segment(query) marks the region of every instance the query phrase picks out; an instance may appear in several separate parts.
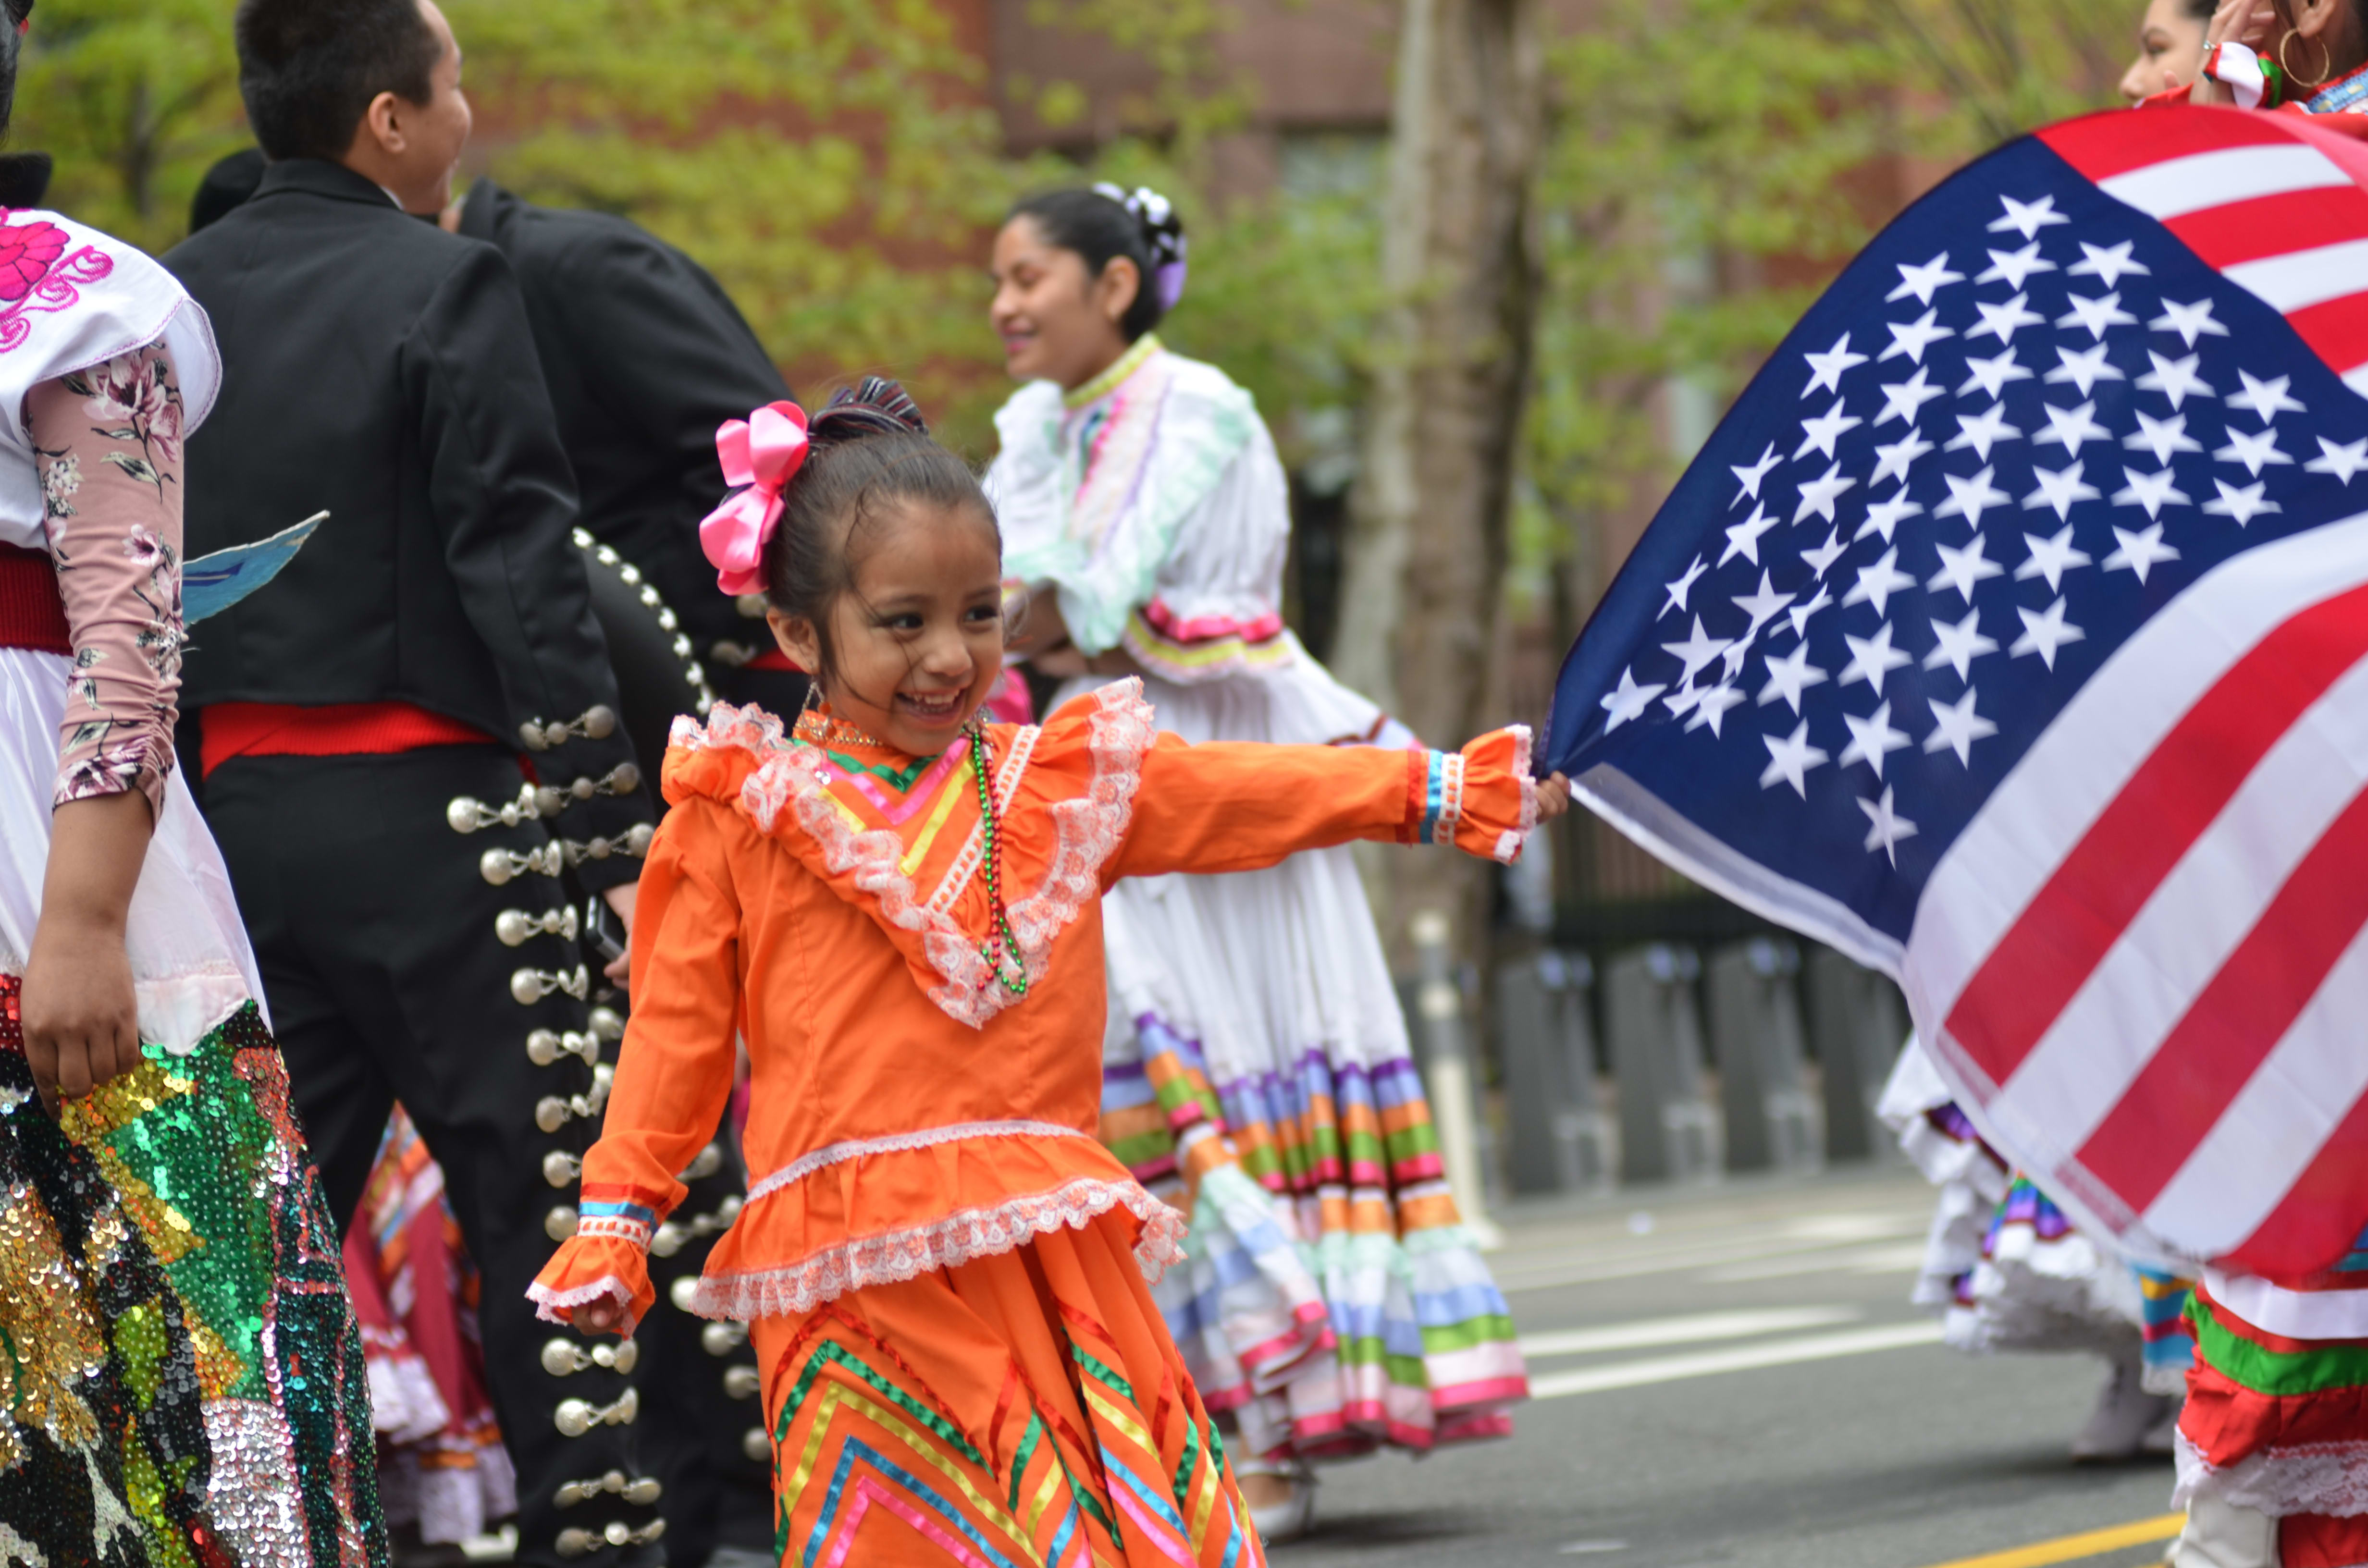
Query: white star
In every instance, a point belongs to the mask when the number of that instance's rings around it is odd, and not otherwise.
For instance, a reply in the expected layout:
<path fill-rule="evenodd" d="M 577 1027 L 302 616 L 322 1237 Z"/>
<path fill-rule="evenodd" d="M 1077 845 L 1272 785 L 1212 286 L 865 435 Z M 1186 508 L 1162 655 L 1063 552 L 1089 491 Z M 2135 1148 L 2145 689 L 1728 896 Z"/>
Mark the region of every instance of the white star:
<path fill-rule="evenodd" d="M 2001 197 L 2006 214 L 1987 225 L 1988 232 L 2001 233 L 2010 229 L 2019 232 L 2026 241 L 2033 239 L 2039 228 L 2069 222 L 2068 217 L 2055 211 L 2053 195 L 2043 195 L 2038 200 L 2029 203 L 2017 202 L 2012 197 Z"/>
<path fill-rule="evenodd" d="M 1816 595 L 1806 601 L 1793 606 L 1787 612 L 1793 633 L 1798 637 L 1804 637 L 1806 627 L 1811 618 L 1819 610 L 1830 607 L 1833 602 L 1828 586 L 1820 582 Z"/>
<path fill-rule="evenodd" d="M 1934 449 L 1933 443 L 1924 438 L 1911 426 L 1897 442 L 1876 445 L 1877 466 L 1869 481 L 1870 485 L 1879 484 L 1888 478 L 1896 478 L 1905 483 L 1910 467 L 1918 459 Z"/>
<path fill-rule="evenodd" d="M 1977 534 L 1962 549 L 1935 543 L 1942 566 L 1927 583 L 1927 588 L 1938 592 L 1944 585 L 1958 593 L 1970 608 L 1973 602 L 1975 584 L 2003 574 L 2003 566 L 1986 558 L 1983 536 Z"/>
<path fill-rule="evenodd" d="M 2014 252 L 1988 251 L 1992 265 L 1976 277 L 1976 283 L 2003 279 L 2010 289 L 2022 290 L 2028 278 L 2034 273 L 2056 270 L 2055 264 L 2040 258 L 2038 244 L 2035 241 Z"/>
<path fill-rule="evenodd" d="M 1923 668 L 1933 671 L 1944 665 L 1953 667 L 1961 680 L 1969 679 L 1970 665 L 1975 658 L 1998 651 L 1997 642 L 1980 632 L 1978 610 L 1969 609 L 1964 619 L 1952 625 L 1935 619 L 1930 625 L 1938 640 L 1934 650 L 1923 660 Z M 1998 573 L 1993 565 L 1990 574 Z"/>
<path fill-rule="evenodd" d="M 2164 313 L 2147 324 L 2150 330 L 2179 332 L 2186 347 L 2192 348 L 2200 335 L 2227 335 L 2227 328 L 2213 319 L 2214 304 L 2209 297 L 2189 304 L 2180 304 L 2166 299 L 2163 302 Z"/>
<path fill-rule="evenodd" d="M 1896 356 L 1905 355 L 1919 365 L 1922 352 L 1934 342 L 1955 335 L 1953 329 L 1935 325 L 1937 309 L 1928 311 L 1914 324 L 1885 323 L 1893 339 L 1892 345 L 1878 357 L 1878 362 L 1886 361 Z"/>
<path fill-rule="evenodd" d="M 1832 348 L 1823 353 L 1809 352 L 1804 355 L 1812 370 L 1812 377 L 1803 394 L 1804 400 L 1822 389 L 1839 393 L 1839 381 L 1847 370 L 1867 361 L 1867 356 L 1850 351 L 1850 335 L 1846 333 Z"/>
<path fill-rule="evenodd" d="M 2111 444 L 2112 438 L 2107 427 L 2094 417 L 2095 403 L 2091 400 L 2071 410 L 2042 404 L 2050 425 L 2049 431 L 2034 437 L 2034 444 L 2060 444 L 2076 457 L 2085 441 L 2099 440 Z"/>
<path fill-rule="evenodd" d="M 1923 744 L 1923 750 L 1930 755 L 1948 748 L 1956 752 L 1962 765 L 1970 767 L 1970 751 L 1975 741 L 1996 734 L 1998 727 L 1975 711 L 1976 691 L 1969 685 L 1955 704 L 1945 704 L 1936 699 L 1927 699 L 1937 727 Z"/>
<path fill-rule="evenodd" d="M 1800 486 L 1798 506 L 1792 520 L 1795 526 L 1815 511 L 1830 523 L 1836 522 L 1836 504 L 1840 496 L 1859 483 L 1853 478 L 1838 478 L 1839 468 L 1838 461 L 1819 479 L 1804 483 Z"/>
<path fill-rule="evenodd" d="M 2092 339 L 2101 341 L 2109 326 L 2136 324 L 2137 318 L 2121 308 L 2119 294 L 2113 291 L 2100 297 L 2067 296 L 2068 312 L 2053 324 L 2059 328 L 2069 328 L 2078 325 L 2090 332 Z"/>
<path fill-rule="evenodd" d="M 2081 500 L 2100 499 L 2101 492 L 2083 481 L 2085 464 L 2077 460 L 2061 472 L 2034 467 L 2033 473 L 2039 486 L 2021 502 L 2026 510 L 2044 506 L 2053 508 L 2060 520 L 2067 520 L 2070 506 Z"/>
<path fill-rule="evenodd" d="M 1862 847 L 1871 852 L 1881 846 L 1895 871 L 1896 868 L 1896 847 L 1898 842 L 1916 835 L 1918 830 L 1916 823 L 1896 814 L 1894 806 L 1894 790 L 1887 785 L 1879 801 L 1859 799 L 1858 803 L 1868 817 L 1871 825 Z"/>
<path fill-rule="evenodd" d="M 2105 363 L 2107 346 L 2100 342 L 2083 351 L 2077 352 L 2059 344 L 2055 348 L 2060 363 L 2058 368 L 2046 373 L 2044 381 L 2048 384 L 2074 383 L 2083 398 L 2091 396 L 2096 383 L 2101 380 L 2126 381 L 2123 372 Z"/>
<path fill-rule="evenodd" d="M 1739 494 L 1730 504 L 1730 508 L 1747 497 L 1759 500 L 1761 483 L 1769 472 L 1782 460 L 1777 454 L 1772 443 L 1769 443 L 1755 465 L 1729 465 L 1740 486 Z"/>
<path fill-rule="evenodd" d="M 1801 710 L 1803 693 L 1807 687 L 1825 683 L 1829 678 L 1823 669 L 1808 664 L 1808 651 L 1805 642 L 1800 642 L 1786 657 L 1762 656 L 1770 678 L 1756 700 L 1762 707 L 1780 699 L 1787 702 L 1797 715 Z"/>
<path fill-rule="evenodd" d="M 1691 635 L 1686 642 L 1660 644 L 1665 651 L 1679 658 L 1683 665 L 1681 681 L 1690 685 L 1696 673 L 1728 646 L 1728 640 L 1709 638 L 1706 634 L 1700 615 L 1695 615 Z"/>
<path fill-rule="evenodd" d="M 1779 524 L 1779 517 L 1767 512 L 1763 505 L 1755 505 L 1753 513 L 1743 521 L 1725 529 L 1727 545 L 1718 562 L 1720 566 L 1740 553 L 1754 564 L 1759 563 L 1758 550 L 1759 538 Z"/>
<path fill-rule="evenodd" d="M 2092 564 L 2092 558 L 2072 544 L 2072 526 L 2067 523 L 2056 535 L 2047 539 L 2032 533 L 2023 536 L 2031 555 L 2015 572 L 2014 576 L 2018 582 L 2044 575 L 2051 591 L 2059 591 L 2063 574 L 2070 569 Z"/>
<path fill-rule="evenodd" d="M 2143 585 L 2152 565 L 2180 558 L 2180 551 L 2160 540 L 2165 526 L 2158 522 L 2141 531 L 2135 532 L 2114 526 L 2112 529 L 2121 546 L 2105 559 L 2103 567 L 2105 571 L 2131 570 Z"/>
<path fill-rule="evenodd" d="M 1930 306 L 1935 290 L 1947 284 L 1964 280 L 1964 275 L 1951 269 L 1944 251 L 1918 267 L 1896 263 L 1903 281 L 1886 296 L 1886 302 L 1896 301 L 1912 293 L 1920 306 Z"/>
<path fill-rule="evenodd" d="M 2307 472 L 2327 473 L 2335 476 L 2347 487 L 2355 474 L 2368 468 L 2368 437 L 2340 446 L 2323 436 L 2317 437 L 2323 456 L 2309 460 L 2305 466 Z"/>
<path fill-rule="evenodd" d="M 1973 476 L 1943 475 L 1943 479 L 1951 492 L 1951 498 L 1939 506 L 1934 512 L 1935 518 L 1951 516 L 1964 516 L 1971 528 L 1979 528 L 1982 513 L 1989 506 L 2009 505 L 2013 497 L 1991 484 L 1995 468 L 1987 465 Z"/>
<path fill-rule="evenodd" d="M 1667 601 L 1656 619 L 1664 618 L 1673 609 L 1683 613 L 1688 608 L 1688 601 L 1693 583 L 1710 569 L 1698 553 L 1689 567 L 1679 578 L 1665 585 Z"/>
<path fill-rule="evenodd" d="M 1861 418 L 1843 415 L 1843 400 L 1837 398 L 1831 408 L 1823 415 L 1803 420 L 1803 439 L 1792 457 L 1796 460 L 1815 449 L 1830 460 L 1835 456 L 1835 444 L 1843 433 L 1863 423 Z"/>
<path fill-rule="evenodd" d="M 2282 512 L 2282 506 L 2277 503 L 2264 499 L 2265 482 L 2259 481 L 2240 488 L 2214 476 L 2214 483 L 2219 492 L 2219 498 L 2204 504 L 2203 510 L 2208 514 L 2230 517 L 2240 528 L 2248 526 L 2255 516 Z"/>
<path fill-rule="evenodd" d="M 1886 699 L 1868 718 L 1862 719 L 1844 712 L 1843 719 L 1853 738 L 1838 759 L 1838 766 L 1847 767 L 1854 761 L 1866 761 L 1878 778 L 1882 778 L 1884 757 L 1888 753 L 1905 748 L 1912 739 L 1905 732 L 1892 727 L 1889 721 L 1890 704 Z"/>
<path fill-rule="evenodd" d="M 1908 665 L 1912 662 L 1910 654 L 1892 647 L 1892 626 L 1885 620 L 1871 639 L 1861 639 L 1845 634 L 1844 640 L 1852 653 L 1839 679 L 1842 687 L 1865 680 L 1879 691 L 1890 671 Z"/>
<path fill-rule="evenodd" d="M 1663 684 L 1641 686 L 1634 682 L 1632 669 L 1623 669 L 1619 688 L 1601 699 L 1601 706 L 1611 715 L 1603 732 L 1607 736 L 1626 722 L 1640 718 L 1649 706 L 1653 699 L 1668 688 Z"/>
<path fill-rule="evenodd" d="M 2104 288 L 2114 289 L 2123 275 L 2150 276 L 2150 268 L 2130 258 L 2134 242 L 2125 241 L 2109 248 L 2084 242 L 2078 242 L 2086 258 L 2068 269 L 2069 275 L 2099 277 Z"/>
<path fill-rule="evenodd" d="M 2158 518 L 2162 507 L 2168 505 L 2192 505 L 2191 497 L 2177 488 L 2173 471 L 2168 467 L 2154 474 L 2142 474 L 2134 469 L 2124 468 L 2125 486 L 2112 495 L 2112 503 L 2118 506 L 2137 505 L 2145 507 L 2150 519 Z"/>
<path fill-rule="evenodd" d="M 2003 343 L 2010 344 L 2014 333 L 2023 326 L 2044 324 L 2045 317 L 2028 309 L 2026 295 L 2019 291 L 2004 302 L 1977 302 L 1975 308 L 1982 318 L 1982 324 L 1965 334 L 1968 340 L 1986 335 L 1995 335 Z M 2052 269 L 2048 264 L 2041 263 L 2043 268 Z M 2018 278 L 2011 286 L 2021 288 Z M 2036 252 L 2035 244 L 2030 250 Z"/>
<path fill-rule="evenodd" d="M 1722 724 L 1726 712 L 1746 700 L 1745 696 L 1728 682 L 1724 681 L 1700 691 L 1691 721 L 1684 726 L 1687 733 L 1707 725 L 1715 738 L 1723 738 Z"/>
<path fill-rule="evenodd" d="M 2010 657 L 2037 652 L 2051 672 L 2057 650 L 2065 644 L 2084 640 L 2086 634 L 2078 628 L 2065 621 L 2066 600 L 2059 596 L 2045 612 L 2035 612 L 2026 608 L 2017 607 L 2017 612 L 2024 623 L 2025 631 L 2009 649 Z"/>
<path fill-rule="evenodd" d="M 2002 403 L 1997 403 L 1977 416 L 1955 415 L 1961 428 L 1960 434 L 1946 444 L 1944 450 L 1954 450 L 1970 447 L 1975 449 L 1977 458 L 1986 462 L 1989 460 L 1991 447 L 1999 442 L 2020 439 L 2022 432 L 2006 424 Z"/>
<path fill-rule="evenodd" d="M 1907 517 L 1922 514 L 1926 508 L 1908 499 L 1904 486 L 1891 496 L 1870 505 L 1866 519 L 1853 537 L 1853 541 L 1878 531 L 1887 544 L 1891 541 L 1897 524 Z"/>
<path fill-rule="evenodd" d="M 1961 396 L 1978 389 L 1995 400 L 2001 395 L 2003 387 L 2009 381 L 2031 379 L 2032 372 L 2019 364 L 2017 352 L 2010 347 L 1996 357 L 1984 358 L 1969 355 L 1966 360 L 1969 375 L 1968 380 L 1957 389 L 1957 394 Z"/>
<path fill-rule="evenodd" d="M 1704 689 L 1689 683 L 1662 699 L 1664 704 L 1674 717 L 1684 717 L 1692 710 L 1702 699 Z"/>
<path fill-rule="evenodd" d="M 2265 465 L 2291 465 L 2293 460 L 2276 446 L 2274 428 L 2265 428 L 2259 433 L 2249 434 L 2231 428 L 2227 431 L 2228 444 L 2214 452 L 2214 457 L 2219 460 L 2242 463 L 2257 478 Z"/>
<path fill-rule="evenodd" d="M 1817 578 L 1822 578 L 1831 568 L 1835 562 L 1847 552 L 1849 546 L 1839 541 L 1838 528 L 1829 528 L 1828 540 L 1822 545 L 1804 552 L 1803 559 L 1811 568 Z"/>
<path fill-rule="evenodd" d="M 2245 391 L 2226 396 L 2226 402 L 2232 407 L 2246 409 L 2255 414 L 2265 426 L 2271 423 L 2276 414 L 2283 411 L 2305 412 L 2305 405 L 2288 394 L 2291 378 L 2283 376 L 2262 381 L 2241 369 L 2237 372 Z"/>
<path fill-rule="evenodd" d="M 1780 780 L 1789 783 L 1805 801 L 1805 772 L 1827 762 L 1828 756 L 1825 751 L 1809 744 L 1806 737 L 1807 721 L 1803 718 L 1790 737 L 1782 741 L 1767 734 L 1761 737 L 1772 758 L 1759 778 L 1762 789 L 1771 787 Z"/>
<path fill-rule="evenodd" d="M 2177 414 L 2160 420 L 2136 410 L 2135 415 L 2140 426 L 2139 431 L 2124 438 L 2123 444 L 2127 449 L 2151 451 L 2158 463 L 2168 464 L 2174 451 L 2202 451 L 2201 444 L 2185 434 L 2186 416 Z"/>
<path fill-rule="evenodd" d="M 1898 571 L 1896 565 L 1898 551 L 1896 546 L 1887 551 L 1876 562 L 1858 569 L 1857 584 L 1842 600 L 1845 607 L 1863 602 L 1872 603 L 1879 616 L 1886 616 L 1888 598 L 1895 591 L 1916 586 L 1916 579 L 1910 574 Z"/>
<path fill-rule="evenodd" d="M 1913 377 L 1904 382 L 1882 384 L 1881 390 L 1885 403 L 1884 411 L 1873 421 L 1877 429 L 1895 417 L 1902 420 L 1913 427 L 1923 403 L 1946 395 L 1942 388 L 1928 384 L 1928 369 L 1919 366 Z"/>
<path fill-rule="evenodd" d="M 1763 569 L 1758 589 L 1752 594 L 1733 597 L 1731 602 L 1750 616 L 1749 628 L 1737 642 L 1746 646 L 1756 638 L 1763 627 L 1793 600 L 1795 596 L 1791 594 L 1776 594 L 1772 589 L 1770 574 Z"/>
<path fill-rule="evenodd" d="M 2181 407 L 2186 396 L 2192 394 L 2207 397 L 2214 396 L 2214 390 L 2194 372 L 2201 356 L 2192 353 L 2176 362 L 2149 349 L 2148 354 L 2155 368 L 2153 372 L 2137 380 L 2135 386 L 2142 390 L 2161 392 L 2175 409 Z"/>

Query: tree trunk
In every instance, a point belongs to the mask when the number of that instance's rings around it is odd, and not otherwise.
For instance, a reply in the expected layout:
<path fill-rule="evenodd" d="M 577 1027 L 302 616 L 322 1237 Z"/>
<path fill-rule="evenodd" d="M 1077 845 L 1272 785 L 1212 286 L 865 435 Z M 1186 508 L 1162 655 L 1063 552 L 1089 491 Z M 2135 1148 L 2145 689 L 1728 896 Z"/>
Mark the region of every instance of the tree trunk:
<path fill-rule="evenodd" d="M 1433 747 L 1455 747 L 1501 716 L 1484 713 L 1507 560 L 1511 485 L 1529 374 L 1540 267 L 1533 228 L 1533 192 L 1543 132 L 1543 71 L 1535 0 L 1403 0 L 1384 235 L 1383 277 L 1392 302 L 1369 405 L 1334 667 L 1343 679 L 1391 710 Z M 1405 920 L 1418 909 L 1438 908 L 1454 916 L 1459 938 L 1473 931 L 1485 882 L 1474 863 L 1433 852 L 1389 857 L 1383 877 L 1385 929 L 1400 950 Z"/>

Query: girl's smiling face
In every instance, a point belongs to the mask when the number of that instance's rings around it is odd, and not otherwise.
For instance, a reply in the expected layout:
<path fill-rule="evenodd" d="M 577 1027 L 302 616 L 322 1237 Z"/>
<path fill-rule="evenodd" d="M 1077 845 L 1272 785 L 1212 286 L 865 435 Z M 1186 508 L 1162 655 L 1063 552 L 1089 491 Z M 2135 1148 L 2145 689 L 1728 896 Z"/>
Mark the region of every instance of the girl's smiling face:
<path fill-rule="evenodd" d="M 842 548 L 848 551 L 848 588 L 829 605 L 827 641 L 807 619 L 772 608 L 767 616 L 784 654 L 816 676 L 837 718 L 906 754 L 926 757 L 946 750 L 982 705 L 1002 668 L 1004 642 L 1000 550 L 994 526 L 972 506 L 944 506 L 907 501 L 889 505 L 859 524 Z"/>

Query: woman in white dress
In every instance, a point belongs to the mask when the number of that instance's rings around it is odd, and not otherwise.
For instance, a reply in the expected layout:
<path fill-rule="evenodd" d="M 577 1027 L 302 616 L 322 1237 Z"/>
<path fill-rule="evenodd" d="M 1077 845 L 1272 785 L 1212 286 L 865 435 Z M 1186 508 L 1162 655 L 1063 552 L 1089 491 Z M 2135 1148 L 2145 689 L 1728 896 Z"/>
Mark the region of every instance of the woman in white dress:
<path fill-rule="evenodd" d="M 376 1497 L 366 1374 L 333 1225 L 302 1142 L 251 954 L 222 861 L 176 767 L 172 741 L 184 617 L 181 540 L 183 442 L 211 403 L 221 371 L 207 318 L 167 273 L 135 248 L 48 211 L 0 210 L 0 1562 L 70 1568 L 383 1567 L 389 1548 Z M 29 0 L 8 0 L 0 43 L 0 130 Z"/>
<path fill-rule="evenodd" d="M 1389 971 L 1349 850 L 1304 853 L 1266 872 L 1123 882 L 1105 898 L 1110 994 L 1102 1137 L 1138 1175 L 1192 1213 L 1191 1269 L 1172 1271 L 1161 1301 L 1212 1409 L 1226 1414 L 1243 1435 L 1245 1490 L 1270 1537 L 1305 1528 L 1309 1460 L 1504 1434 L 1527 1382 L 1504 1301 L 1456 1214 Z M 1216 369 L 1167 350 L 1154 332 L 1185 283 L 1184 237 L 1164 199 L 1107 187 L 1052 192 L 1019 204 L 996 238 L 992 321 L 1020 388 L 996 416 L 1001 449 L 990 472 L 1013 593 L 1029 598 L 1019 645 L 1043 673 L 1068 676 L 1061 699 L 1109 678 L 1139 673 L 1161 725 L 1188 740 L 1407 744 L 1412 739 L 1371 702 L 1338 684 L 1281 622 L 1281 590 L 1290 525 L 1286 475 L 1251 396 Z"/>

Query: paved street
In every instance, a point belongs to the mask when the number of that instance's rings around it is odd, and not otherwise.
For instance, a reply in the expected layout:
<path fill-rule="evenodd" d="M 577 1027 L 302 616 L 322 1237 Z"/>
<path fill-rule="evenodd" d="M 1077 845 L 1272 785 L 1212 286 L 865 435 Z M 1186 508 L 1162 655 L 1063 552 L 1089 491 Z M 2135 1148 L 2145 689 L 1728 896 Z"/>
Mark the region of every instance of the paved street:
<path fill-rule="evenodd" d="M 1861 1172 L 1784 1186 L 1741 1183 L 1683 1194 L 1630 1192 L 1608 1202 L 1526 1209 L 1503 1217 L 1508 1244 L 1492 1256 L 1529 1350 L 1537 1399 L 1520 1413 L 1512 1441 L 1412 1462 L 1394 1456 L 1326 1470 L 1315 1534 L 1277 1554 L 1290 1567 L 1600 1563 L 1606 1568 L 2032 1568 L 2056 1562 L 2118 1568 L 2159 1562 L 2168 1528 L 2126 1531 L 2111 1550 L 2063 1539 L 2156 1519 L 2169 1513 L 2169 1463 L 2076 1469 L 2063 1455 L 2103 1378 L 2101 1363 L 2076 1358 L 1968 1358 L 1938 1345 L 1938 1324 L 1904 1301 L 1933 1196 L 1913 1172 Z"/>

